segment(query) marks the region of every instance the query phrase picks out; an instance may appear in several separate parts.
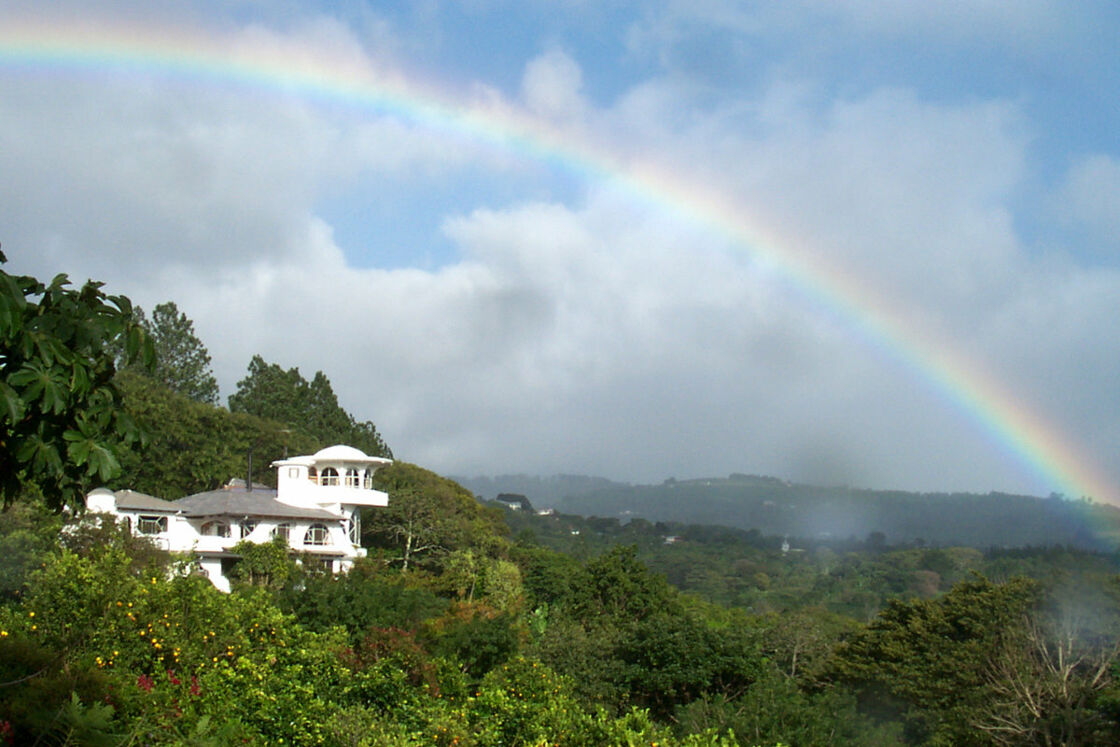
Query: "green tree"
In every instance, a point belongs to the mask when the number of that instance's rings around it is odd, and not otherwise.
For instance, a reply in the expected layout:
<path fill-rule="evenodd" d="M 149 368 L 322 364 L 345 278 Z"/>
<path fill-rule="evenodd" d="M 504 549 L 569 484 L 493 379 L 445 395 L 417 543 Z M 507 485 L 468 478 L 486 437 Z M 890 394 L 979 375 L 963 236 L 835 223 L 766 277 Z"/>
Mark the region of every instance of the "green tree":
<path fill-rule="evenodd" d="M 120 473 L 118 454 L 140 438 L 132 418 L 123 410 L 114 380 L 115 368 L 112 346 L 122 340 L 126 360 L 150 365 L 154 354 L 150 339 L 134 320 L 130 301 L 126 297 L 105 295 L 98 282 L 89 281 L 77 290 L 69 288 L 67 275 L 58 275 L 47 285 L 29 276 L 14 276 L 0 270 L 0 490 L 7 505 L 29 485 L 36 485 L 50 508 L 84 507 L 84 494 L 96 483 L 105 483 Z M 0 264 L 7 259 L 0 253 Z"/>
<path fill-rule="evenodd" d="M 0 600 L 18 598 L 31 572 L 40 566 L 56 541 L 61 524 L 58 514 L 48 514 L 40 502 L 19 502 L 0 512 Z"/>
<path fill-rule="evenodd" d="M 606 553 L 588 562 L 576 585 L 577 593 L 571 600 L 573 612 L 587 620 L 607 616 L 629 621 L 639 621 L 662 612 L 673 613 L 679 611 L 679 603 L 672 589 L 663 577 L 652 573 L 637 557 L 636 546 L 616 546 Z"/>
<path fill-rule="evenodd" d="M 1032 609 L 1004 637 L 994 655 L 986 677 L 991 696 L 975 724 L 998 744 L 1117 744 L 1120 739 L 1120 724 L 1104 712 L 1114 706 L 1116 669 L 1120 647 L 1120 589 L 1115 576 L 1095 585 L 1064 582 L 1050 590 L 1044 602 Z"/>
<path fill-rule="evenodd" d="M 211 359 L 206 348 L 195 334 L 193 322 L 171 301 L 155 306 L 150 322 L 146 319 L 140 307 L 136 308 L 137 317 L 147 330 L 153 342 L 156 356 L 155 368 L 151 376 L 170 389 L 197 401 L 213 405 L 218 403 L 219 388 L 210 368 Z"/>
<path fill-rule="evenodd" d="M 388 507 L 372 510 L 363 516 L 363 538 L 374 546 L 392 549 L 400 553 L 401 566 L 406 571 L 415 561 L 427 562 L 444 556 L 457 549 L 469 547 L 487 556 L 496 556 L 504 553 L 507 544 L 503 534 L 508 531 L 498 511 L 481 506 L 467 490 L 455 482 L 412 464 L 397 461 L 375 473 L 375 485 L 390 495 Z"/>
<path fill-rule="evenodd" d="M 292 578 L 279 596 L 280 608 L 295 615 L 300 624 L 312 631 L 322 632 L 339 625 L 345 626 L 354 642 L 360 641 L 373 629 L 416 630 L 424 620 L 443 614 L 449 603 L 426 588 L 408 585 L 408 578 L 371 559 L 359 559 L 348 574 L 323 574 Z"/>
<path fill-rule="evenodd" d="M 270 464 L 290 450 L 294 453 L 311 453 L 320 448 L 320 442 L 298 430 L 285 428 L 283 424 L 243 413 L 232 413 L 222 408 L 198 402 L 175 392 L 131 369 L 118 374 L 116 382 L 121 392 L 124 408 L 150 436 L 145 450 L 125 453 L 120 461 L 124 472 L 119 485 L 172 500 L 199 491 L 216 489 L 233 478 L 246 476 L 248 450 L 253 449 L 253 477 L 256 482 L 273 485 L 277 474 Z"/>
<path fill-rule="evenodd" d="M 231 412 L 242 412 L 277 421 L 299 429 L 327 445 L 342 443 L 355 447 L 370 455 L 392 458 L 392 454 L 371 421 L 358 422 L 340 406 L 327 377 L 320 370 L 309 383 L 296 368 L 285 370 L 278 365 L 265 362 L 261 356 L 255 355 L 250 362 L 246 378 L 238 382 L 236 392 L 228 398 Z"/>
<path fill-rule="evenodd" d="M 853 683 L 876 702 L 895 700 L 913 738 L 937 744 L 983 744 L 991 741 L 976 727 L 986 712 L 993 694 L 987 676 L 1006 635 L 1010 635 L 1039 598 L 1039 586 L 1029 579 L 1019 578 L 997 585 L 978 575 L 960 583 L 938 600 L 891 601 L 868 627 L 839 648 L 833 666 L 842 679 Z"/>
<path fill-rule="evenodd" d="M 295 571 L 295 560 L 291 557 L 288 542 L 279 536 L 266 543 L 255 543 L 245 539 L 237 543 L 230 552 L 241 557 L 230 572 L 230 576 L 236 583 L 273 589 L 282 588 Z"/>

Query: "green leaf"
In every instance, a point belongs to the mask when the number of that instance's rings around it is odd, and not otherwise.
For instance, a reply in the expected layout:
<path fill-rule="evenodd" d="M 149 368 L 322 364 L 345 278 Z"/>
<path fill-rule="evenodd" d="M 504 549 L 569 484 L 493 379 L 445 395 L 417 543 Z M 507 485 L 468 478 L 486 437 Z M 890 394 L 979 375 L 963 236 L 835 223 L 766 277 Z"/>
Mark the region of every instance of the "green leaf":
<path fill-rule="evenodd" d="M 16 424 L 22 419 L 25 409 L 24 402 L 14 390 L 5 383 L 0 382 L 0 412 L 5 416 L 9 423 Z"/>

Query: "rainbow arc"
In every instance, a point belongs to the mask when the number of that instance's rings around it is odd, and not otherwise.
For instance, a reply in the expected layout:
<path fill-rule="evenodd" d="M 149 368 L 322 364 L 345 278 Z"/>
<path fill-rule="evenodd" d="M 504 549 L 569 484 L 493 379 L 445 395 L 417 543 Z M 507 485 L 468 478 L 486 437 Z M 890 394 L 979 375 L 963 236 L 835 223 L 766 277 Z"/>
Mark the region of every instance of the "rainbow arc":
<path fill-rule="evenodd" d="M 813 307 L 833 315 L 869 346 L 888 356 L 966 416 L 999 447 L 1061 493 L 1120 502 L 1120 493 L 1099 470 L 1080 454 L 1073 441 L 1025 405 L 949 343 L 916 325 L 858 278 L 845 275 L 841 269 L 825 267 L 748 216 L 717 193 L 648 162 L 633 161 L 497 102 L 461 100 L 435 86 L 391 73 L 377 71 L 361 60 L 330 54 L 296 54 L 277 40 L 264 36 L 251 41 L 192 33 L 188 30 L 116 23 L 98 26 L 53 22 L 12 22 L 0 29 L 0 68 L 64 74 L 122 72 L 169 76 L 211 83 L 260 88 L 402 118 L 417 125 L 471 139 L 542 162 L 557 164 L 590 180 L 609 180 L 648 204 L 716 230 L 781 277 L 781 281 Z"/>

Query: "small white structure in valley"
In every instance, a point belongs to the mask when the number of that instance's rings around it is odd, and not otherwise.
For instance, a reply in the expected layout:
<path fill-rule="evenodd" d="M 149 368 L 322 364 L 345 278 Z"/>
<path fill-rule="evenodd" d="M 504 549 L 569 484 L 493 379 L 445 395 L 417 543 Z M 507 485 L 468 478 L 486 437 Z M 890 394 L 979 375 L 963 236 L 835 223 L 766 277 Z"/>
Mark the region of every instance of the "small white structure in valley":
<path fill-rule="evenodd" d="M 332 572 L 344 572 L 352 566 L 355 559 L 366 554 L 360 543 L 360 508 L 388 506 L 388 494 L 373 488 L 373 476 L 377 469 L 391 463 L 389 459 L 370 456 L 351 446 L 335 445 L 321 450 L 313 455 L 288 458 L 273 462 L 278 477 L 276 490 L 235 479 L 222 488 L 169 501 L 129 490 L 112 491 L 103 488 L 92 491 L 86 499 L 88 511 L 106 513 L 127 522 L 133 533 L 151 538 L 161 549 L 197 555 L 200 566 L 217 588 L 229 592 L 230 584 L 226 574 L 238 558 L 231 548 L 243 540 L 264 543 L 280 536 L 292 550 L 316 559 Z"/>

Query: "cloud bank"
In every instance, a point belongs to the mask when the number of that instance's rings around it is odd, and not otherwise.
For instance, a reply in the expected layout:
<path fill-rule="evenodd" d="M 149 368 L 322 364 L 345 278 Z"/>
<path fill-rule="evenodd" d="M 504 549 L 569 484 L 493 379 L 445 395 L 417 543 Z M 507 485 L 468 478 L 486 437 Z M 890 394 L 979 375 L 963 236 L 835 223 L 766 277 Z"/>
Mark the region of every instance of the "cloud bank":
<path fill-rule="evenodd" d="M 157 71 L 31 71 L 0 77 L 0 239 L 15 271 L 99 278 L 147 308 L 170 298 L 191 317 L 211 353 L 223 394 L 231 393 L 252 355 L 329 376 L 347 409 L 376 423 L 398 456 L 448 474 L 576 472 L 636 482 L 751 471 L 818 483 L 906 489 L 1046 492 L 1061 488 L 999 443 L 977 418 L 852 329 L 852 321 L 815 307 L 725 234 L 561 164 L 533 163 L 467 137 L 455 139 L 388 112 L 359 111 L 300 96 L 166 78 Z M 558 40 L 543 40 L 507 88 L 476 78 L 492 104 L 546 120 L 553 126 L 716 191 L 809 261 L 856 278 L 917 329 L 929 329 L 998 380 L 1022 407 L 1038 414 L 1117 485 L 1120 334 L 1114 320 L 1120 284 L 1116 263 L 1118 156 L 1096 151 L 1069 156 L 1055 176 L 1041 173 L 1031 108 L 1012 95 L 939 97 L 896 80 L 857 86 L 844 93 L 776 63 L 750 87 L 721 88 L 675 65 L 673 53 L 696 23 L 745 42 L 782 24 L 712 3 L 685 25 L 671 6 L 617 28 L 618 53 L 655 60 L 604 95 L 600 69 Z M 374 13 L 362 23 L 320 16 L 277 23 L 225 24 L 231 50 L 277 45 L 294 55 L 331 53 L 357 65 L 408 78 L 402 62 L 421 42 Z M 430 259 L 410 266 L 378 260 L 401 249 L 376 230 L 376 201 L 422 206 L 451 184 L 455 195 L 438 217 L 403 207 L 396 222 L 424 221 L 436 244 L 407 248 Z M 904 23 L 855 8 L 842 21 L 864 35 Z M 945 35 L 943 19 L 930 13 L 917 20 L 936 38 Z M 339 204 L 364 231 L 331 222 Z M 377 44 L 396 35 L 389 56 Z M 991 8 L 985 22 L 1005 29 Z M 1039 15 L 1060 12 L 1035 2 Z"/>

